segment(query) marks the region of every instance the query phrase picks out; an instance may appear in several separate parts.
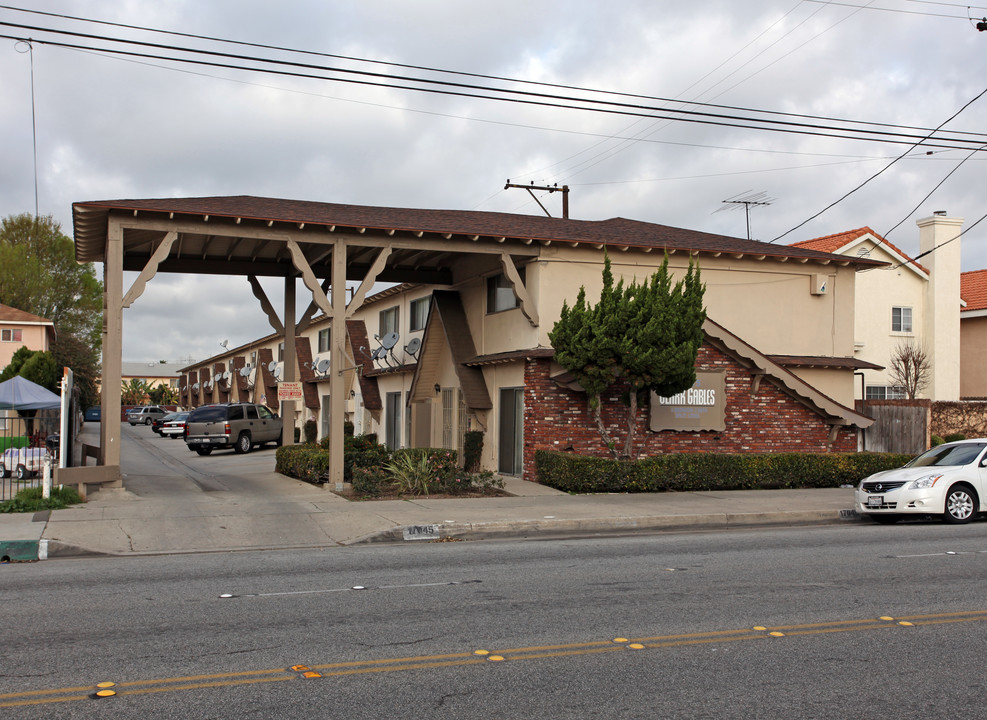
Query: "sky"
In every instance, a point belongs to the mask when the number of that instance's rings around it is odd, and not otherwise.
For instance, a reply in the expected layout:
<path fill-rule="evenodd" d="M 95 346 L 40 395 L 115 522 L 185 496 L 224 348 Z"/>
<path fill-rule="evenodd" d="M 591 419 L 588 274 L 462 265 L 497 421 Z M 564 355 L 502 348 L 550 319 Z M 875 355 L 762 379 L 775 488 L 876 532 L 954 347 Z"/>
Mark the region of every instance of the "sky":
<path fill-rule="evenodd" d="M 570 217 L 589 221 L 618 217 L 746 238 L 745 207 L 727 200 L 750 199 L 751 237 L 785 244 L 868 226 L 911 255 L 918 254 L 917 220 L 940 210 L 964 219 L 963 270 L 987 269 L 987 221 L 972 228 L 987 212 L 984 182 L 987 171 L 987 107 L 987 34 L 975 28 L 987 7 L 923 0 L 817 1 L 571 0 L 567 3 L 364 0 L 155 0 L 0 0 L 0 35 L 34 41 L 0 40 L 0 217 L 26 212 L 53 216 L 71 236 L 73 202 L 138 198 L 249 195 L 363 205 L 544 214 L 524 190 L 503 188 L 506 182 L 570 186 Z M 158 275 L 124 315 L 124 361 L 204 359 L 271 332 L 245 278 Z M 332 73 L 313 79 L 60 47 L 47 40 L 121 49 L 124 45 L 54 34 L 53 29 L 373 72 L 564 96 L 561 108 L 342 82 L 367 75 Z M 751 127 L 751 116 L 800 123 L 801 132 L 777 132 Z M 685 121 L 713 114 L 738 116 L 737 127 Z M 560 193 L 539 198 L 553 216 L 561 215 Z M 109 25 L 21 12 L 12 7 L 119 24 Z M 900 144 L 880 142 L 875 130 L 899 134 Z M 850 139 L 841 120 L 871 132 Z M 838 138 L 817 135 L 820 124 L 838 128 Z M 277 282 L 265 286 L 277 308 L 281 292 Z M 280 50 L 222 43 L 218 39 L 285 48 Z M 187 35 L 151 33 L 122 24 Z"/>

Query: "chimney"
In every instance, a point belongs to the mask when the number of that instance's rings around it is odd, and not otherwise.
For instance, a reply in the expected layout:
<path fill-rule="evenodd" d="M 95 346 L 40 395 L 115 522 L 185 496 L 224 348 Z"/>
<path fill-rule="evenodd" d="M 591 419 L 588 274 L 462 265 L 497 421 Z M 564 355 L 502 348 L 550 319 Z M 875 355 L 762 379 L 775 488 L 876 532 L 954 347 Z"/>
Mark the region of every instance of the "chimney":
<path fill-rule="evenodd" d="M 922 316 L 924 329 L 917 329 L 916 337 L 923 343 L 931 364 L 931 380 L 924 393 L 934 400 L 945 401 L 958 401 L 960 396 L 960 305 L 961 243 L 959 236 L 962 230 L 963 218 L 948 217 L 945 211 L 935 211 L 934 216 L 916 221 L 920 231 L 920 254 L 930 252 L 919 260 L 930 272 Z"/>

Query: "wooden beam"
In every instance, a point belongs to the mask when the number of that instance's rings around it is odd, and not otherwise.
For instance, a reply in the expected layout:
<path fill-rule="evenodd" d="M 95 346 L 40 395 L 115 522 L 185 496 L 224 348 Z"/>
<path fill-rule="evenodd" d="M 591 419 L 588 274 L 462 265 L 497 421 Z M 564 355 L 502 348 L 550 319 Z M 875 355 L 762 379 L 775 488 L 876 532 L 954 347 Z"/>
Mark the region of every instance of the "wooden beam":
<path fill-rule="evenodd" d="M 262 309 L 265 313 L 271 326 L 277 334 L 284 335 L 284 328 L 274 308 L 255 275 L 249 275 L 247 278 L 254 295 L 260 302 Z"/>
<path fill-rule="evenodd" d="M 361 283 L 347 307 L 345 315 L 348 319 L 361 307 L 367 294 L 376 282 L 377 278 L 385 266 L 387 260 L 391 253 L 391 248 L 384 246 L 380 251 Z"/>
<path fill-rule="evenodd" d="M 509 253 L 505 251 L 501 253 L 501 262 L 505 275 L 510 281 L 515 294 L 518 298 L 522 313 L 533 327 L 538 327 L 539 323 L 539 316 L 533 300 L 527 291 L 525 286 Z"/>
<path fill-rule="evenodd" d="M 127 293 L 123 298 L 122 307 L 129 308 L 133 302 L 143 294 L 147 282 L 154 277 L 161 263 L 169 254 L 172 246 L 178 236 L 178 232 L 169 232 L 165 236 Z"/>

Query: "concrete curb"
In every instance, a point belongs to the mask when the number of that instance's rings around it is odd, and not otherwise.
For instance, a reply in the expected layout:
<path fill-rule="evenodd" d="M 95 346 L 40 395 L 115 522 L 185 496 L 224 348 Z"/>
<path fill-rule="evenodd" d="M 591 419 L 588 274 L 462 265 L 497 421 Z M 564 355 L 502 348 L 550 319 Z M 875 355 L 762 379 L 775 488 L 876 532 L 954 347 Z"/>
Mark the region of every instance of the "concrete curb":
<path fill-rule="evenodd" d="M 48 559 L 49 555 L 49 541 L 45 539 L 37 540 L 14 540 L 0 541 L 0 562 L 29 562 Z"/>
<path fill-rule="evenodd" d="M 513 537 L 556 537 L 622 535 L 626 534 L 757 527 L 779 527 L 803 525 L 820 525 L 861 521 L 861 517 L 852 509 L 839 510 L 754 513 L 716 513 L 697 515 L 564 519 L 545 519 L 522 521 L 501 521 L 470 523 L 446 523 L 427 525 L 400 526 L 372 533 L 340 543 L 345 546 L 376 543 L 457 540 L 503 539 Z"/>

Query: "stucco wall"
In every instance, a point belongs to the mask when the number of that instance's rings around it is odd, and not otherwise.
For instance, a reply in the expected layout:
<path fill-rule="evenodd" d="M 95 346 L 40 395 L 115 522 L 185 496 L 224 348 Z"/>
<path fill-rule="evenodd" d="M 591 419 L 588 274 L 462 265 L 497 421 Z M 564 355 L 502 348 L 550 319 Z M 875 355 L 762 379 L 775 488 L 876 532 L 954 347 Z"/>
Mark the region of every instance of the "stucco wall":
<path fill-rule="evenodd" d="M 970 317 L 961 319 L 961 363 L 962 371 L 961 375 L 960 392 L 962 398 L 987 398 L 987 317 Z"/>

